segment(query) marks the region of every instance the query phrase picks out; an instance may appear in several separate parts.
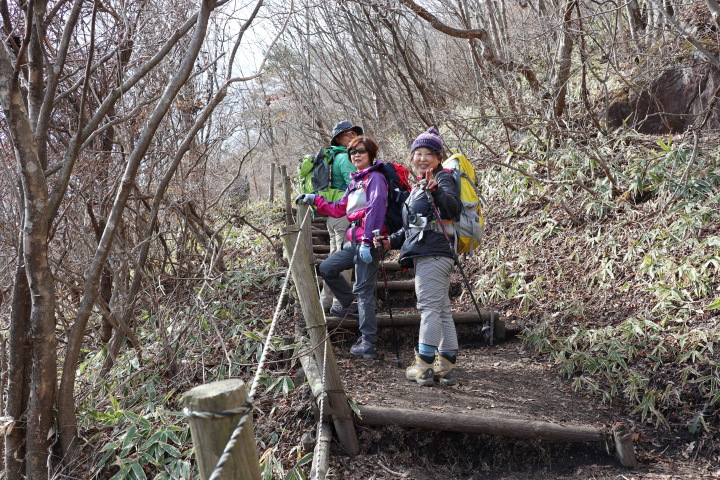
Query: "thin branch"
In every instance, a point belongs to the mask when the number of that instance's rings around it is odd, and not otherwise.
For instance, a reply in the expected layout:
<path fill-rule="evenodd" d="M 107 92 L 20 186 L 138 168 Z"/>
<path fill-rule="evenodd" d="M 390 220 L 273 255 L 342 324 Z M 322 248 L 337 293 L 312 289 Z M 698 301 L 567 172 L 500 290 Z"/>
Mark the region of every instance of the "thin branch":
<path fill-rule="evenodd" d="M 600 195 L 597 192 L 585 185 L 577 179 L 570 181 L 558 180 L 542 179 L 531 174 L 519 167 L 516 167 L 507 163 L 490 159 L 483 159 L 473 158 L 471 162 L 481 162 L 481 161 L 497 165 L 516 171 L 529 178 L 541 184 L 562 185 L 574 185 L 584 190 L 596 198 Z"/>
<path fill-rule="evenodd" d="M 710 10 L 712 17 L 715 22 L 717 26 L 720 26 L 720 4 L 715 0 L 706 0 L 706 2 Z"/>
<path fill-rule="evenodd" d="M 250 227 L 253 230 L 260 234 L 267 239 L 268 242 L 272 247 L 276 254 L 280 255 L 281 250 L 264 231 L 258 228 L 253 225 L 247 220 L 246 220 L 244 215 L 233 215 L 232 218 L 234 218 Z"/>
<path fill-rule="evenodd" d="M 680 180 L 678 187 L 674 193 L 665 205 L 662 210 L 664 211 L 671 203 L 679 199 L 681 190 L 684 193 L 687 188 L 687 185 L 689 177 L 689 173 L 695 161 L 697 155 L 699 140 L 699 136 L 697 130 L 693 130 L 693 148 L 691 156 Z"/>
<path fill-rule="evenodd" d="M 505 71 L 515 72 L 519 72 L 525 77 L 533 91 L 540 91 L 540 84 L 534 72 L 530 67 L 510 61 L 505 61 L 501 59 L 496 55 L 492 46 L 490 36 L 485 29 L 459 29 L 448 26 L 424 8 L 418 5 L 412 0 L 399 0 L 419 16 L 425 20 L 434 28 L 439 31 L 455 38 L 472 39 L 479 39 L 483 48 L 483 58 L 495 67 Z"/>
<path fill-rule="evenodd" d="M 689 42 L 711 63 L 717 67 L 720 67 L 720 60 L 704 47 L 701 42 L 696 39 L 688 32 L 684 28 L 673 16 L 668 13 L 663 5 L 659 4 L 657 0 L 650 0 L 664 16 L 683 37 Z"/>
<path fill-rule="evenodd" d="M 244 163 L 250 154 L 253 152 L 260 140 L 260 136 L 258 136 L 256 141 L 254 145 L 246 152 L 240 160 L 236 173 L 233 178 L 229 181 L 223 189 L 217 196 L 214 200 L 211 201 L 207 208 L 212 209 L 218 203 L 233 184 L 237 181 L 240 176 Z"/>

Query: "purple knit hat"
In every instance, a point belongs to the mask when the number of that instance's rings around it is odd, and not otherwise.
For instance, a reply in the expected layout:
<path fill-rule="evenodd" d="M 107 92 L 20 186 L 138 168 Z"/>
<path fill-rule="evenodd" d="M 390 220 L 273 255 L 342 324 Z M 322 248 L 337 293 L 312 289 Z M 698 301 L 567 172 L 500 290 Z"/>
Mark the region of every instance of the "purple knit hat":
<path fill-rule="evenodd" d="M 411 148 L 411 152 L 412 152 L 421 147 L 425 147 L 436 152 L 440 153 L 443 151 L 444 143 L 438 130 L 434 127 L 430 127 L 427 131 L 419 135 L 413 142 Z"/>

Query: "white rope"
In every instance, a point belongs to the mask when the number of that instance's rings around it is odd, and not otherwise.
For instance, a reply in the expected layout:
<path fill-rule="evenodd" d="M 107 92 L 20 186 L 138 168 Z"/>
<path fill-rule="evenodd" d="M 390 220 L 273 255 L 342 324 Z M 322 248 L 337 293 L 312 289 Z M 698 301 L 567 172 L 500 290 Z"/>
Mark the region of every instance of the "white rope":
<path fill-rule="evenodd" d="M 256 374 L 253 381 L 248 397 L 248 403 L 253 403 L 255 395 L 267 355 L 269 344 L 273 336 L 274 330 L 280 313 L 282 300 L 285 294 L 296 255 L 297 250 L 301 237 L 298 235 L 289 263 L 288 270 L 284 279 L 280 294 L 272 322 L 264 345 L 263 350 Z M 311 209 L 309 207 L 301 223 L 300 230 L 304 227 L 305 222 L 309 218 Z"/>
<path fill-rule="evenodd" d="M 183 412 L 187 417 L 194 418 L 209 419 L 222 418 L 235 415 L 239 413 L 245 413 L 251 410 L 247 405 L 246 405 L 220 412 L 201 412 L 189 410 L 186 406 L 183 410 Z"/>
<path fill-rule="evenodd" d="M 324 422 L 324 409 L 325 405 L 329 400 L 329 396 L 325 395 L 320 403 L 320 415 L 317 427 L 316 442 L 319 447 L 321 441 Z M 322 374 L 321 376 L 322 392 L 326 392 L 326 377 L 328 358 L 328 344 L 330 343 L 327 337 L 327 329 L 325 333 L 323 360 Z M 320 472 L 316 468 L 315 473 L 314 480 L 320 480 Z M 324 308 L 323 310 L 323 317 L 324 315 Z"/>
<path fill-rule="evenodd" d="M 323 335 L 324 341 L 323 362 L 321 379 L 322 393 L 326 392 L 326 377 L 328 358 L 328 346 L 329 342 L 327 328 L 327 320 L 324 307 L 322 308 L 323 320 L 323 325 L 316 325 L 316 327 L 323 327 L 324 331 Z M 325 394 L 322 401 L 320 403 L 320 412 L 316 436 L 316 451 L 319 447 L 323 432 L 325 404 L 329 401 L 329 396 Z M 320 480 L 320 471 L 316 468 L 314 472 L 314 476 L 312 480 Z M 317 275 L 315 276 L 318 295 L 320 295 L 320 280 Z"/>
<path fill-rule="evenodd" d="M 257 371 L 254 378 L 248 395 L 247 402 L 250 406 L 253 402 L 261 374 L 263 370 L 269 347 L 280 312 L 281 302 L 288 284 L 297 249 L 300 242 L 300 237 L 299 235 L 290 258 L 287 272 L 283 283 L 275 312 L 263 348 Z M 241 433 L 245 423 L 250 416 L 248 411 L 239 421 L 229 440 L 212 473 L 209 480 L 217 480 L 219 477 L 226 462 L 230 457 L 230 453 Z M 308 217 L 311 209 L 307 208 L 306 214 L 301 223 L 300 229 L 302 229 Z M 197 414 L 201 412 L 194 412 Z"/>

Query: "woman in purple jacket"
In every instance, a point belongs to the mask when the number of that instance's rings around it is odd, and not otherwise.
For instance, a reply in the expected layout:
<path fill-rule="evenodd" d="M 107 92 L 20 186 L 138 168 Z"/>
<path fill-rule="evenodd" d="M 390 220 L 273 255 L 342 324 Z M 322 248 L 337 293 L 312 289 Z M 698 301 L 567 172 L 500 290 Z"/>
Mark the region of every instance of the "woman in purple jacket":
<path fill-rule="evenodd" d="M 320 274 L 341 304 L 341 309 L 335 306 L 331 308 L 330 313 L 337 316 L 358 315 L 361 335 L 349 351 L 353 354 L 368 358 L 376 358 L 377 326 L 375 310 L 376 304 L 376 286 L 379 263 L 379 252 L 373 245 L 373 230 L 385 231 L 384 222 L 387 203 L 387 182 L 380 169 L 382 162 L 375 162 L 378 150 L 377 144 L 370 137 L 358 136 L 347 146 L 350 159 L 358 171 L 350 175 L 352 180 L 343 197 L 338 202 L 327 202 L 322 196 L 311 194 L 304 194 L 297 197 L 295 201 L 314 205 L 319 213 L 336 218 L 346 215 L 351 224 L 346 234 L 348 241 L 345 245 L 322 262 L 319 268 Z M 340 273 L 355 266 L 356 283 L 352 287 Z M 352 305 L 357 297 L 357 308 Z"/>

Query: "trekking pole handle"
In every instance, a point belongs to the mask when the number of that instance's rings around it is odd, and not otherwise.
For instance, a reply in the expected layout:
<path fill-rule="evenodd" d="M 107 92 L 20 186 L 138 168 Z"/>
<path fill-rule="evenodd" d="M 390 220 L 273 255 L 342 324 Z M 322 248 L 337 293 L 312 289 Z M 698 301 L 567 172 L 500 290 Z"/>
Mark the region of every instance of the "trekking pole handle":
<path fill-rule="evenodd" d="M 384 251 L 383 241 L 386 237 L 382 235 L 381 234 L 381 230 L 377 229 L 376 229 L 372 231 L 374 238 L 375 238 L 379 239 L 380 243 L 380 250 L 382 254 Z"/>

